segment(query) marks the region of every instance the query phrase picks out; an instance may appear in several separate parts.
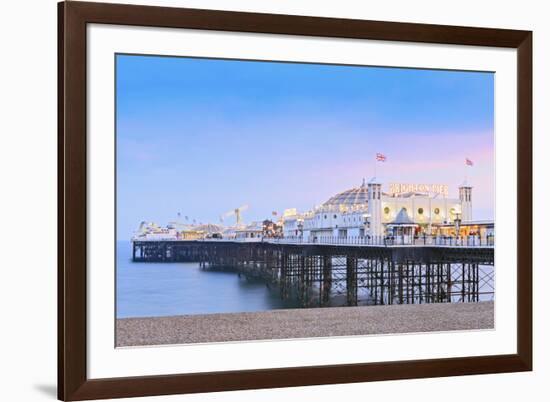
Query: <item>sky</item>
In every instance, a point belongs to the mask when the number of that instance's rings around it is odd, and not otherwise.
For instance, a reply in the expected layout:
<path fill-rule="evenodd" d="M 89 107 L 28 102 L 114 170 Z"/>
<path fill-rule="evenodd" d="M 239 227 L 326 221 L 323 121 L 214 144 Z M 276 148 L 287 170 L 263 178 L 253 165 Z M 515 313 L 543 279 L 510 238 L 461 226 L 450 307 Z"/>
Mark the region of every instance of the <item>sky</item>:
<path fill-rule="evenodd" d="M 363 178 L 371 179 L 375 171 L 385 190 L 390 182 L 449 185 L 449 197 L 458 197 L 458 187 L 466 177 L 473 188 L 473 219 L 494 219 L 494 73 L 393 68 L 130 55 L 116 55 L 117 239 L 129 239 L 142 221 L 153 221 L 163 225 L 177 219 L 178 213 L 192 221 L 218 223 L 220 215 L 247 203 L 249 209 L 242 214 L 245 222 L 270 218 L 273 210 L 280 214 L 286 207 L 306 211 L 324 202 L 334 194 L 360 185 Z M 386 163 L 374 162 L 377 151 L 387 156 Z M 465 167 L 465 157 L 475 162 L 473 167 Z"/>

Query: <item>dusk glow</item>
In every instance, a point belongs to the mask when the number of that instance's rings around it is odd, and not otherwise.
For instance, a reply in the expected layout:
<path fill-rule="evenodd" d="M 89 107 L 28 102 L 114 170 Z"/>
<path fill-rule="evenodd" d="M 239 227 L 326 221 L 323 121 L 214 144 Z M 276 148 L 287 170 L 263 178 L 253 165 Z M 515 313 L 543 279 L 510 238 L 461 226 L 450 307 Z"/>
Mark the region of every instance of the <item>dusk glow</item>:
<path fill-rule="evenodd" d="M 198 222 L 219 223 L 220 215 L 244 204 L 250 207 L 242 216 L 246 222 L 270 218 L 273 211 L 281 212 L 288 207 L 306 211 L 340 192 L 360 185 L 363 178 L 369 179 L 374 175 L 375 155 L 381 151 L 388 159 L 376 165 L 377 175 L 387 192 L 389 183 L 439 183 L 448 185 L 450 197 L 458 198 L 458 187 L 467 177 L 473 188 L 473 218 L 494 220 L 494 101 L 494 82 L 492 73 L 342 66 L 265 62 L 249 62 L 166 57 L 118 56 L 117 60 L 117 239 L 129 239 L 142 220 L 164 224 L 177 219 L 178 213 Z M 465 157 L 473 161 L 474 166 L 466 168 Z"/>

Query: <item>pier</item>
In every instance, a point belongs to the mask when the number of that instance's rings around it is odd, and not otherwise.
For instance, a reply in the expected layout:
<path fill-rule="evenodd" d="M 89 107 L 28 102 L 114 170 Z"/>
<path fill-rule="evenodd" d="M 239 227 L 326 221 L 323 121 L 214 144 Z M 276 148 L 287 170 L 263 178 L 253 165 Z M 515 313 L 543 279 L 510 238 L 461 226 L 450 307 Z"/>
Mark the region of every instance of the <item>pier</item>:
<path fill-rule="evenodd" d="M 133 241 L 133 262 L 196 262 L 204 270 L 231 270 L 247 278 L 265 281 L 267 287 L 277 288 L 282 298 L 296 298 L 303 307 L 329 306 L 333 299 L 342 300 L 340 305 L 355 306 L 362 304 L 377 305 L 469 302 L 491 299 L 494 292 L 494 248 L 491 243 L 456 241 L 446 243 L 423 239 L 411 244 L 400 244 L 395 242 L 365 244 L 348 239 L 346 244 L 319 239 L 316 243 L 299 242 L 291 239 L 263 239 L 259 241 L 249 241 L 213 240 L 175 240 Z"/>

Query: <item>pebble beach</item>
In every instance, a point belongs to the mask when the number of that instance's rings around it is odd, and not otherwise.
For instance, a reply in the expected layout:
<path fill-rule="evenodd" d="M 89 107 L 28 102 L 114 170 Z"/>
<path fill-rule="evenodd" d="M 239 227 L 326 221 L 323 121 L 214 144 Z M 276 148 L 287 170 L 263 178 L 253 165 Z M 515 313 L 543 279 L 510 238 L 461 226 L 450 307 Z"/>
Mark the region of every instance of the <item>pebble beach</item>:
<path fill-rule="evenodd" d="M 116 347 L 204 343 L 279 339 L 407 333 L 490 329 L 494 328 L 494 306 L 492 302 L 427 304 L 379 306 L 275 310 L 262 312 L 171 316 L 165 317 L 124 318 L 116 320 Z"/>

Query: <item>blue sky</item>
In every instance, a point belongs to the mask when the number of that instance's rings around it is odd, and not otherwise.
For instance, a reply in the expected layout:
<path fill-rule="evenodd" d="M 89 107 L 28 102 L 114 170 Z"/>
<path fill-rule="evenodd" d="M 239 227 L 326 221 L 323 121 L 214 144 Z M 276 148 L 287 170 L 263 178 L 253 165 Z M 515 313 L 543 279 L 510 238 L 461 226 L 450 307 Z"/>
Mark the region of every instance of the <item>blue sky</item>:
<path fill-rule="evenodd" d="M 178 212 L 198 222 L 218 222 L 221 214 L 243 204 L 250 205 L 243 218 L 247 221 L 262 219 L 286 208 L 308 209 L 323 202 L 334 194 L 360 184 L 363 177 L 372 178 L 375 152 L 383 152 L 389 160 L 378 165 L 378 177 L 385 182 L 442 183 L 449 185 L 451 197 L 457 196 L 457 186 L 464 180 L 466 156 L 475 162 L 468 170 L 468 179 L 474 187 L 474 219 L 493 218 L 494 188 L 493 154 L 494 82 L 492 73 L 366 67 L 125 55 L 117 55 L 117 223 L 119 239 L 128 239 L 143 219 L 164 224 L 176 218 Z"/>

